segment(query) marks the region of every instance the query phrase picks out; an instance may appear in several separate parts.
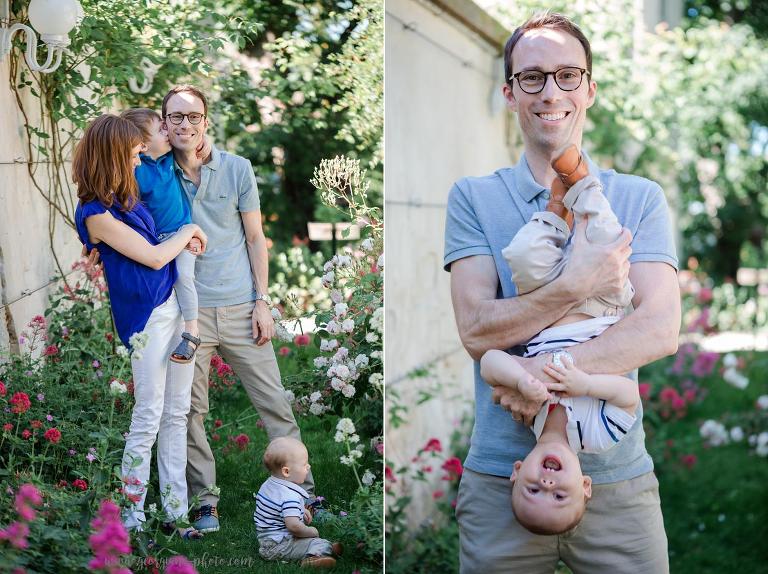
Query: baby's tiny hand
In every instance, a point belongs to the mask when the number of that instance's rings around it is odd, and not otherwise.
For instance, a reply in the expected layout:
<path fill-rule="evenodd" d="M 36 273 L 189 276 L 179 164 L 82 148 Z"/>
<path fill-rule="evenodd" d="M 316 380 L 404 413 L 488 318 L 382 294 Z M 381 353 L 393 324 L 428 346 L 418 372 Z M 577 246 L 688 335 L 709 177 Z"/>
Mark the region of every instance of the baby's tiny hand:
<path fill-rule="evenodd" d="M 304 513 L 304 521 L 306 525 L 308 525 L 312 523 L 312 514 L 308 507 L 307 509 L 305 506 Z"/>
<path fill-rule="evenodd" d="M 563 396 L 584 396 L 588 394 L 589 386 L 589 375 L 579 369 L 564 356 L 562 359 L 562 366 L 555 365 L 554 363 L 549 363 L 544 366 L 544 372 L 556 380 L 558 382 L 552 383 L 547 383 L 546 386 L 549 391 L 557 391 Z"/>

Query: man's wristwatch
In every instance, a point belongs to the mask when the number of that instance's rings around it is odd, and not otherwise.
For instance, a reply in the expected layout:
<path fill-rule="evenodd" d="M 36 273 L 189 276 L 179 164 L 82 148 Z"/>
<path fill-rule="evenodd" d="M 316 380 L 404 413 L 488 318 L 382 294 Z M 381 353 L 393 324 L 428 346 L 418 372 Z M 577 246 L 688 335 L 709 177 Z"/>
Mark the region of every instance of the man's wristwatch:
<path fill-rule="evenodd" d="M 257 294 L 255 298 L 255 301 L 263 301 L 267 304 L 268 308 L 272 306 L 272 301 L 270 296 L 266 294 Z"/>
<path fill-rule="evenodd" d="M 558 350 L 552 353 L 551 363 L 559 367 L 563 367 L 564 365 L 562 360 L 565 356 L 573 366 L 575 362 L 572 356 L 568 351 L 564 350 Z"/>

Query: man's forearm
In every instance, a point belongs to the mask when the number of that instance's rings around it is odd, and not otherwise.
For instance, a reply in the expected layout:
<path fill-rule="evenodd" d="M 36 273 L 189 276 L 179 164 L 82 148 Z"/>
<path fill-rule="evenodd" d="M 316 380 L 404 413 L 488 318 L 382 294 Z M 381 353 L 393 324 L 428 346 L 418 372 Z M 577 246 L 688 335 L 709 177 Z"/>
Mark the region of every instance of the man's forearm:
<path fill-rule="evenodd" d="M 675 270 L 663 263 L 639 263 L 633 266 L 630 277 L 641 299 L 635 311 L 609 328 L 598 337 L 569 349 L 580 369 L 591 373 L 624 374 L 677 351 L 681 315 L 679 287 Z"/>
<path fill-rule="evenodd" d="M 246 246 L 249 259 L 254 287 L 258 294 L 268 294 L 268 252 L 265 238 L 263 236 L 246 242 Z"/>
<path fill-rule="evenodd" d="M 458 322 L 463 344 L 469 353 L 475 360 L 479 360 L 486 351 L 493 349 L 506 349 L 526 342 L 542 330 L 563 317 L 570 308 L 579 302 L 579 298 L 571 293 L 559 278 L 528 294 L 511 298 L 478 301 L 466 317 L 457 317 Z"/>

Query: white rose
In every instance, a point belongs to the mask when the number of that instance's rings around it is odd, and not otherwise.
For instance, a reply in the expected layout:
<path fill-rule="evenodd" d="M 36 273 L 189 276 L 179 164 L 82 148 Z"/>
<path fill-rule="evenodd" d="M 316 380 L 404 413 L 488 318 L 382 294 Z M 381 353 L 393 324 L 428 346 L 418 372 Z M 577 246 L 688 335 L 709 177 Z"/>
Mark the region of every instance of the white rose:
<path fill-rule="evenodd" d="M 326 330 L 327 330 L 329 334 L 335 335 L 341 333 L 342 327 L 339 323 L 332 319 L 327 323 Z"/>
<path fill-rule="evenodd" d="M 293 403 L 295 400 L 295 395 L 293 391 L 289 390 L 284 390 L 285 396 L 289 403 Z"/>
<path fill-rule="evenodd" d="M 314 403 L 321 400 L 322 396 L 320 392 L 318 391 L 314 391 L 310 396 L 310 401 Z"/>
<path fill-rule="evenodd" d="M 355 394 L 356 390 L 354 386 L 352 385 L 345 385 L 342 389 L 341 391 L 343 395 L 347 398 L 351 398 Z"/>
<path fill-rule="evenodd" d="M 381 359 L 382 356 L 382 352 L 378 350 L 370 353 L 370 357 L 373 359 Z"/>
<path fill-rule="evenodd" d="M 370 470 L 366 470 L 361 479 L 361 482 L 366 486 L 371 486 L 373 483 L 376 477 L 375 476 Z"/>
<path fill-rule="evenodd" d="M 117 380 L 112 380 L 110 384 L 110 392 L 115 395 L 123 394 L 127 393 L 127 389 L 126 385 L 121 382 Z"/>
<path fill-rule="evenodd" d="M 346 365 L 341 364 L 336 366 L 335 371 L 335 375 L 339 377 L 339 378 L 343 380 L 349 378 L 351 371 Z"/>
<path fill-rule="evenodd" d="M 335 313 L 336 317 L 341 317 L 345 316 L 348 311 L 348 307 L 346 303 L 337 303 L 334 308 Z"/>
<path fill-rule="evenodd" d="M 768 395 L 762 395 L 756 400 L 757 407 L 763 410 L 768 410 Z"/>
<path fill-rule="evenodd" d="M 338 378 L 334 377 L 331 381 L 331 385 L 332 389 L 336 391 L 340 391 L 344 386 L 344 383 Z"/>
<path fill-rule="evenodd" d="M 369 343 L 374 343 L 378 342 L 379 338 L 379 337 L 376 333 L 372 332 L 368 332 L 365 337 L 365 340 Z"/>
<path fill-rule="evenodd" d="M 349 349 L 343 346 L 341 347 L 340 347 L 336 353 L 333 358 L 334 362 L 340 362 L 347 358 L 349 353 Z"/>
<path fill-rule="evenodd" d="M 337 304 L 342 302 L 343 301 L 343 297 L 342 293 L 338 290 L 335 289 L 330 292 L 331 301 L 332 300 L 334 304 Z"/>
<path fill-rule="evenodd" d="M 317 402 L 312 402 L 309 408 L 310 413 L 314 415 L 320 415 L 324 412 L 324 408 L 322 404 Z"/>
<path fill-rule="evenodd" d="M 736 442 L 740 442 L 744 437 L 744 433 L 740 426 L 739 428 L 737 425 L 737 427 L 733 427 L 730 431 L 730 437 L 732 441 Z"/>
<path fill-rule="evenodd" d="M 370 376 L 368 380 L 370 384 L 374 387 L 378 389 L 381 385 L 383 380 L 383 375 L 380 373 L 375 373 Z"/>
<path fill-rule="evenodd" d="M 334 267 L 334 262 L 335 261 L 332 260 L 328 261 L 324 264 L 323 269 L 326 273 L 332 271 Z"/>
<path fill-rule="evenodd" d="M 738 364 L 738 360 L 736 356 L 732 353 L 727 353 L 723 358 L 723 364 L 725 368 L 735 368 Z"/>
<path fill-rule="evenodd" d="M 742 390 L 746 388 L 749 383 L 749 379 L 742 374 L 736 370 L 732 368 L 726 368 L 723 374 L 723 378 L 726 382 L 735 387 Z"/>
<path fill-rule="evenodd" d="M 328 362 L 328 357 L 319 356 L 314 358 L 314 366 L 319 369 L 324 367 L 327 366 Z"/>
<path fill-rule="evenodd" d="M 353 331 L 354 329 L 355 324 L 353 319 L 346 319 L 342 322 L 341 327 L 342 331 L 349 333 Z"/>
<path fill-rule="evenodd" d="M 359 354 L 355 359 L 355 365 L 358 366 L 362 365 L 365 366 L 369 364 L 369 357 L 364 354 Z"/>

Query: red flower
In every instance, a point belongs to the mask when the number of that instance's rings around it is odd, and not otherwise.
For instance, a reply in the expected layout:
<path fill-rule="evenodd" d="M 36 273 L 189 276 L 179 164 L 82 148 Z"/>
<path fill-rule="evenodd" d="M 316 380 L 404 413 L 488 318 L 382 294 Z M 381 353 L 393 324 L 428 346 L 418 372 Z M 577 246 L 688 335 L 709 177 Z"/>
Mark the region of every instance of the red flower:
<path fill-rule="evenodd" d="M 30 408 L 31 404 L 29 397 L 26 393 L 22 392 L 16 392 L 8 403 L 12 405 L 12 412 L 18 414 L 24 413 Z"/>
<path fill-rule="evenodd" d="M 28 547 L 27 537 L 29 534 L 29 529 L 28 525 L 22 522 L 14 522 L 7 527 L 7 528 L 0 530 L 0 540 L 7 540 L 13 546 L 18 549 L 24 549 Z"/>
<path fill-rule="evenodd" d="M 307 346 L 311 343 L 311 338 L 309 334 L 298 334 L 294 339 L 294 344 L 297 346 Z"/>
<path fill-rule="evenodd" d="M 219 441 L 220 439 L 220 435 L 218 433 L 214 433 L 211 438 L 215 441 Z"/>
<path fill-rule="evenodd" d="M 248 435 L 242 433 L 232 439 L 237 445 L 241 450 L 245 450 L 250 441 Z"/>
<path fill-rule="evenodd" d="M 35 429 L 37 429 L 42 428 L 43 424 L 42 421 L 38 420 L 32 420 L 30 423 L 31 427 Z"/>
<path fill-rule="evenodd" d="M 57 487 L 60 488 L 65 488 L 69 485 L 68 484 L 66 480 L 61 480 L 57 483 Z"/>
<path fill-rule="evenodd" d="M 442 446 L 440 441 L 436 438 L 431 438 L 425 446 L 423 447 L 422 452 L 442 452 Z"/>
<path fill-rule="evenodd" d="M 59 442 L 62 436 L 61 432 L 56 428 L 54 427 L 49 429 L 44 433 L 44 437 L 52 443 L 55 444 Z"/>
<path fill-rule="evenodd" d="M 667 403 L 671 403 L 675 398 L 679 397 L 679 393 L 675 388 L 671 387 L 666 387 L 660 391 L 659 396 L 662 402 Z"/>
<path fill-rule="evenodd" d="M 696 455 L 692 454 L 686 454 L 681 457 L 681 461 L 683 465 L 687 467 L 688 469 L 692 469 L 695 465 L 697 463 L 697 459 Z"/>
<path fill-rule="evenodd" d="M 290 354 L 291 350 L 286 346 L 281 346 L 278 352 L 282 356 L 286 356 Z"/>
<path fill-rule="evenodd" d="M 0 396 L 6 396 L 7 392 L 7 389 L 5 385 L 1 380 L 0 383 Z"/>
<path fill-rule="evenodd" d="M 461 461 L 456 457 L 451 457 L 444 462 L 442 466 L 443 470 L 447 471 L 449 480 L 451 479 L 460 477 L 463 473 L 463 469 Z"/>
<path fill-rule="evenodd" d="M 27 439 L 31 437 L 32 436 L 32 432 L 28 429 L 24 429 L 24 431 L 22 431 L 22 435 L 21 435 L 23 439 Z"/>
<path fill-rule="evenodd" d="M 220 428 L 223 424 L 222 420 L 220 419 L 216 419 L 214 423 L 214 428 Z"/>
<path fill-rule="evenodd" d="M 651 385 L 648 383 L 639 383 L 638 388 L 640 397 L 647 400 L 650 396 L 650 391 Z"/>
<path fill-rule="evenodd" d="M 397 482 L 397 479 L 391 467 L 386 465 L 385 470 L 385 479 L 390 482 L 393 483 Z"/>
<path fill-rule="evenodd" d="M 55 345 L 50 345 L 45 348 L 43 352 L 43 356 L 53 356 L 58 354 L 59 350 L 57 346 Z"/>
<path fill-rule="evenodd" d="M 13 430 L 13 424 L 11 423 L 7 423 L 3 425 L 3 430 L 9 432 Z"/>
<path fill-rule="evenodd" d="M 88 486 L 87 482 L 85 480 L 81 479 L 77 479 L 72 482 L 72 486 L 79 489 L 83 491 L 87 490 Z"/>
<path fill-rule="evenodd" d="M 445 493 L 444 492 L 443 490 L 437 490 L 432 493 L 432 495 L 433 499 L 437 499 L 443 497 Z"/>
<path fill-rule="evenodd" d="M 106 334 L 105 332 L 105 337 L 108 342 L 112 342 L 113 340 L 113 335 L 111 332 L 107 332 Z"/>

